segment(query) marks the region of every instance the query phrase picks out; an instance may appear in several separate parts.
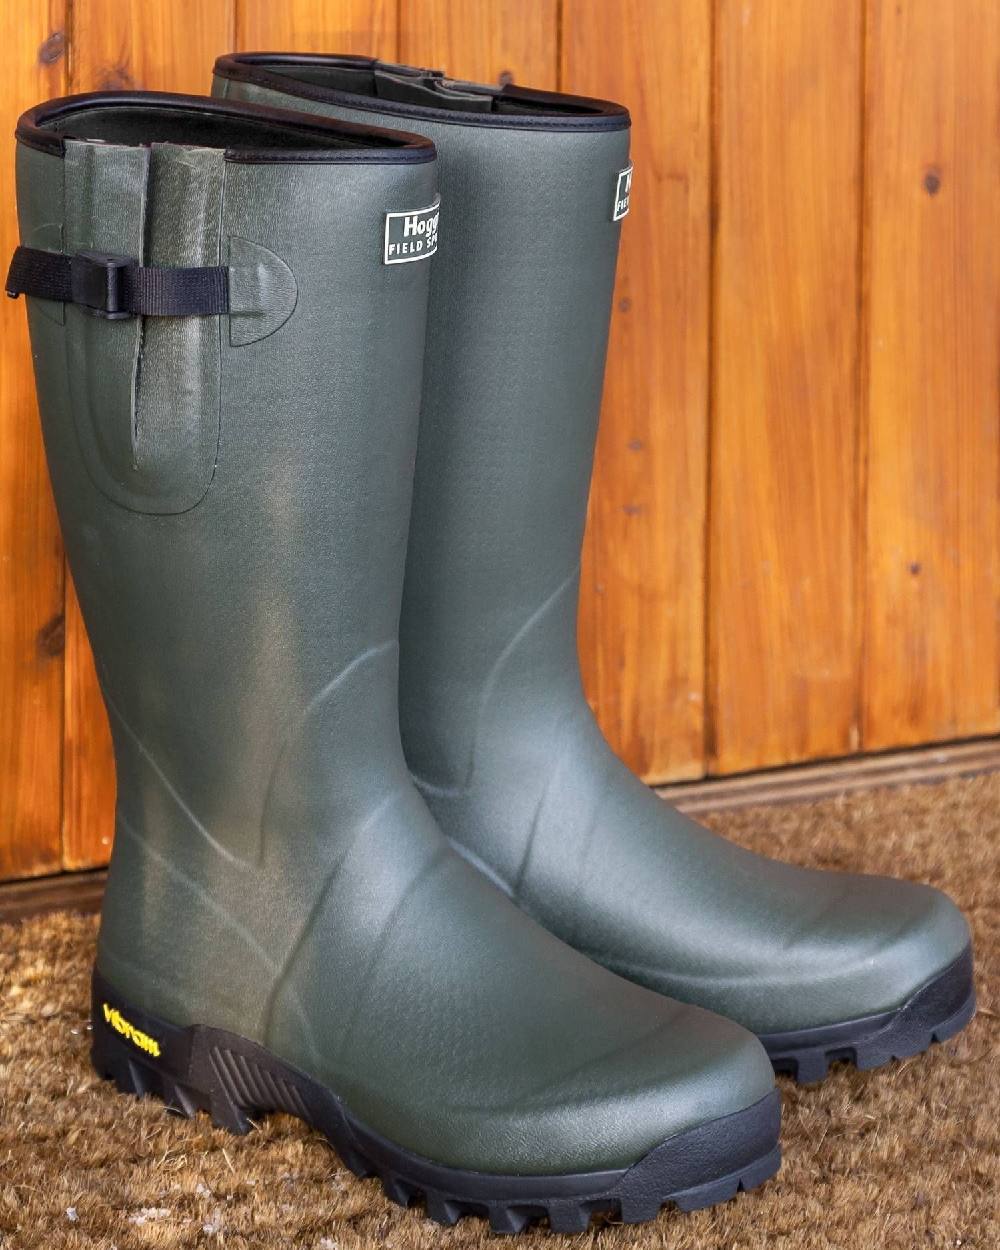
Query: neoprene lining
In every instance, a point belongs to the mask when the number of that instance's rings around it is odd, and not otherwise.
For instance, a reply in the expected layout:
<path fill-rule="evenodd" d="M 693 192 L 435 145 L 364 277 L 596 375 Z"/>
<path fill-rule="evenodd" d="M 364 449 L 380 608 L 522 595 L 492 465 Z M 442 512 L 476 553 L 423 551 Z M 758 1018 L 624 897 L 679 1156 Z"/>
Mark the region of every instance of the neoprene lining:
<path fill-rule="evenodd" d="M 305 118 L 296 112 L 251 105 L 234 108 L 221 101 L 170 93 L 88 93 L 54 99 L 24 112 L 17 123 L 16 137 L 22 144 L 61 155 L 65 138 L 137 146 L 169 143 L 223 149 L 228 160 L 257 162 L 322 161 L 424 162 L 434 159 L 433 143 L 421 137 L 403 132 L 396 133 L 323 118 Z"/>
<path fill-rule="evenodd" d="M 362 57 L 334 57 L 304 54 L 259 52 L 234 54 L 218 58 L 213 69 L 217 78 L 254 84 L 274 91 L 289 92 L 289 79 L 296 82 L 295 95 L 335 105 L 371 108 L 405 119 L 431 121 L 443 124 L 556 131 L 570 130 L 583 132 L 626 129 L 631 125 L 628 110 L 614 102 L 513 86 L 495 87 L 445 78 L 439 71 L 416 69 Z"/>

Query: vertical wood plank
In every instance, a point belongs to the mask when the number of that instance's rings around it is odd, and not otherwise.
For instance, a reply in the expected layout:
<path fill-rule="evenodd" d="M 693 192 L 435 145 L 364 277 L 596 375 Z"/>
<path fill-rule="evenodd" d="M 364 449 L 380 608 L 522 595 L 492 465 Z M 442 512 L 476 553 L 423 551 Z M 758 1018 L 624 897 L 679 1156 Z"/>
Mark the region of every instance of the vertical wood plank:
<path fill-rule="evenodd" d="M 72 63 L 72 86 L 75 91 L 130 88 L 205 94 L 210 88 L 212 63 L 220 52 L 232 48 L 234 36 L 234 0 L 73 0 Z"/>
<path fill-rule="evenodd" d="M 648 781 L 697 776 L 704 771 L 704 612 L 710 257 L 711 0 L 683 0 L 665 7 L 654 0 L 633 0 L 610 6 L 602 0 L 566 0 L 563 21 L 563 88 L 622 101 L 633 113 L 632 151 L 635 171 L 630 213 L 624 223 L 604 400 L 582 578 L 580 645 L 588 695 L 612 746 Z"/>
<path fill-rule="evenodd" d="M 64 770 L 62 867 L 70 870 L 91 868 L 105 863 L 110 855 L 114 829 L 115 773 L 109 725 L 96 676 L 93 659 L 72 581 L 67 577 L 66 596 L 66 679 L 64 713 Z"/>
<path fill-rule="evenodd" d="M 231 0 L 126 0 L 74 0 L 72 35 L 72 90 L 135 88 L 203 94 L 209 89 L 212 63 L 221 50 L 233 46 L 234 16 Z M 66 602 L 66 658 L 62 852 L 63 867 L 74 869 L 90 867 L 107 861 L 114 823 L 114 769 L 109 729 L 76 596 L 71 589 Z"/>
<path fill-rule="evenodd" d="M 399 58 L 403 63 L 430 66 L 457 78 L 487 82 L 516 81 L 522 85 L 548 89 L 556 88 L 558 71 L 558 23 L 557 0 L 402 0 Z"/>
<path fill-rule="evenodd" d="M 998 631 L 998 463 L 1000 459 L 1000 234 L 997 227 L 1000 157 L 997 121 L 1000 116 L 1000 11 L 992 0 L 945 6 L 930 0 L 871 0 L 869 29 L 868 256 L 868 446 L 867 575 L 864 746 L 873 748 L 996 732 L 1000 725 Z"/>
<path fill-rule="evenodd" d="M 398 0 L 282 0 L 236 0 L 236 47 L 242 51 L 269 50 L 337 53 L 378 56 L 388 60 L 397 58 L 398 20 Z"/>
<path fill-rule="evenodd" d="M 60 866 L 63 659 L 63 559 L 41 442 L 23 300 L 16 301 L 0 298 L 0 879 L 51 872 Z M 18 115 L 33 103 L 65 91 L 65 11 L 62 0 L 27 0 L 0 8 L 0 35 L 4 52 L 4 72 L 0 85 L 0 129 L 5 147 L 0 165 L 0 257 L 4 266 L 18 241 L 15 205 L 13 129 Z"/>
<path fill-rule="evenodd" d="M 763 0 L 753 4 L 717 0 L 717 218 L 713 343 L 709 628 L 710 760 L 713 772 L 728 772 L 848 752 L 858 747 L 859 632 L 856 605 L 858 513 L 858 381 L 862 0 L 816 0 L 806 6 Z"/>

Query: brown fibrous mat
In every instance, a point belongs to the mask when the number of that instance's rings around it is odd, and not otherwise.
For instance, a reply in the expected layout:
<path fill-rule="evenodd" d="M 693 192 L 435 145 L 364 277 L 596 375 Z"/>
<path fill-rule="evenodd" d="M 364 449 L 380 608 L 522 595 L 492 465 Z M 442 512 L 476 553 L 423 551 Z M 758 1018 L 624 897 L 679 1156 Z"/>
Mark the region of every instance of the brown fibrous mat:
<path fill-rule="evenodd" d="M 803 864 L 881 872 L 927 881 L 950 892 L 970 916 L 975 934 L 980 1012 L 967 1031 L 929 1053 L 867 1074 L 839 1066 L 822 1086 L 799 1088 L 783 1078 L 785 1161 L 777 1179 L 720 1207 L 688 1216 L 666 1209 L 654 1223 L 636 1227 L 596 1223 L 588 1233 L 565 1239 L 538 1228 L 509 1245 L 557 1250 L 564 1246 L 677 1250 L 956 1248 L 993 1250 L 1000 1245 L 1000 905 L 1000 774 L 807 803 L 729 812 L 709 822 L 742 844 Z M 96 928 L 95 918 L 59 913 L 0 928 L 0 1245 L 6 1250 L 72 1247 L 292 1247 L 313 1250 L 460 1248 L 504 1245 L 480 1219 L 466 1219 L 448 1231 L 429 1221 L 419 1208 L 403 1210 L 386 1200 L 376 1180 L 356 1181 L 317 1134 L 290 1117 L 274 1116 L 243 1139 L 213 1128 L 204 1114 L 191 1121 L 171 1116 L 160 1103 L 125 1097 L 94 1075 L 88 1061 L 88 985 Z"/>

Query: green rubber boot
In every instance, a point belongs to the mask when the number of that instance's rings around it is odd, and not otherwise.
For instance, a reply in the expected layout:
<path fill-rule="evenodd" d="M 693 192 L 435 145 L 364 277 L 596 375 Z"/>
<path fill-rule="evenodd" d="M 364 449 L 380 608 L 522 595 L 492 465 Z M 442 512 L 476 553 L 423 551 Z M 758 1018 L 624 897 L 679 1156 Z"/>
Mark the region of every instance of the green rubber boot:
<path fill-rule="evenodd" d="M 619 218 L 628 206 L 627 114 L 602 101 L 449 81 L 439 75 L 355 58 L 254 54 L 222 58 L 216 65 L 216 92 L 350 119 L 417 128 L 437 144 L 448 246 L 433 274 L 422 416 L 401 632 L 401 717 L 405 754 L 418 786 L 449 840 L 543 925 L 603 965 L 652 989 L 730 1016 L 761 1036 L 776 1066 L 808 1081 L 824 1077 L 831 1058 L 849 1058 L 865 1069 L 917 1052 L 961 1029 L 975 1011 L 969 931 L 961 913 L 938 891 L 908 882 L 795 868 L 739 849 L 666 806 L 614 757 L 602 737 L 582 694 L 575 643 L 579 559 L 598 416 Z"/>
<path fill-rule="evenodd" d="M 556 1230 L 582 1229 L 596 1210 L 633 1222 L 654 1216 L 664 1202 L 700 1207 L 758 1183 L 777 1169 L 778 1102 L 771 1068 L 757 1039 L 734 1023 L 646 991 L 592 963 L 535 923 L 450 847 L 411 781 L 398 728 L 398 629 L 417 435 L 428 288 L 436 245 L 437 175 L 433 145 L 417 137 L 206 99 L 125 92 L 50 102 L 20 119 L 17 156 L 21 241 L 6 287 L 26 295 L 46 446 L 65 541 L 111 719 L 118 773 L 117 829 L 94 976 L 94 1065 L 126 1091 L 158 1093 L 183 1113 L 206 1107 L 217 1123 L 242 1133 L 259 1113 L 281 1108 L 319 1128 L 358 1175 L 378 1174 L 389 1196 L 403 1204 L 422 1194 L 432 1217 L 449 1224 L 471 1210 L 510 1232 L 543 1215 Z"/>

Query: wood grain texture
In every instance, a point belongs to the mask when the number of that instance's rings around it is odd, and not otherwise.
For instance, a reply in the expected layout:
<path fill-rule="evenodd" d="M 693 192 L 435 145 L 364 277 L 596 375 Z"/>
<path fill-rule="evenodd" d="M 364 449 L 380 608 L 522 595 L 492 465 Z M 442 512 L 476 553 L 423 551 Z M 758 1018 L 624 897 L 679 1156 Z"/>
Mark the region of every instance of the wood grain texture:
<path fill-rule="evenodd" d="M 401 0 L 400 61 L 442 69 L 451 77 L 494 83 L 509 81 L 549 90 L 557 87 L 558 63 L 558 8 L 556 0 Z"/>
<path fill-rule="evenodd" d="M 300 51 L 370 55 L 390 59 L 397 58 L 398 20 L 398 0 L 236 0 L 236 47 L 242 51 Z"/>
<path fill-rule="evenodd" d="M 107 862 L 113 840 L 116 779 L 109 726 L 94 667 L 94 662 L 71 578 L 66 576 L 66 673 L 64 715 L 63 827 L 62 848 L 63 868 L 73 870 L 93 867 Z"/>
<path fill-rule="evenodd" d="M 63 655 L 63 558 L 45 463 L 37 411 L 24 303 L 0 297 L 0 879 L 50 872 L 60 867 Z M 0 166 L 0 264 L 4 265 L 19 240 L 16 218 L 12 132 L 18 115 L 31 104 L 65 91 L 64 7 L 58 0 L 28 0 L 0 8 L 4 69 L 0 84 L 0 122 L 5 147 Z"/>
<path fill-rule="evenodd" d="M 203 94 L 209 91 L 212 65 L 217 54 L 232 47 L 234 36 L 234 10 L 229 0 L 72 0 L 72 86 L 75 91 L 106 89 L 146 89 Z"/>
<path fill-rule="evenodd" d="M 1000 727 L 998 629 L 998 463 L 1000 459 L 1000 234 L 998 230 L 1000 79 L 1000 8 L 991 0 L 944 6 L 932 0 L 909 0 L 905 5 L 872 0 L 869 25 L 868 258 L 868 461 L 866 659 L 864 674 L 864 746 L 873 748 L 996 731 Z"/>
<path fill-rule="evenodd" d="M 819 0 L 804 6 L 769 0 L 740 4 L 719 0 L 717 16 L 717 186 L 710 548 L 710 771 L 726 772 L 849 752 L 858 745 L 859 632 L 856 605 L 860 194 L 862 26 L 861 0 Z"/>
<path fill-rule="evenodd" d="M 602 0 L 567 0 L 563 18 L 563 89 L 622 100 L 631 109 L 634 180 L 630 214 L 624 221 L 601 426 L 591 498 L 581 591 L 580 648 L 588 696 L 613 747 L 644 777 L 657 780 L 701 775 L 704 768 L 704 611 L 710 256 L 711 11 L 707 0 L 684 0 L 666 7 L 653 0 L 633 0 L 611 7 Z"/>
<path fill-rule="evenodd" d="M 30 917 L 55 911 L 68 911 L 87 914 L 99 911 L 102 904 L 107 874 L 103 869 L 93 872 L 64 873 L 39 879 L 0 884 L 0 924 L 10 925 L 19 923 Z"/>

